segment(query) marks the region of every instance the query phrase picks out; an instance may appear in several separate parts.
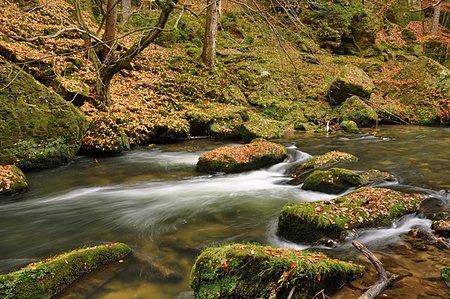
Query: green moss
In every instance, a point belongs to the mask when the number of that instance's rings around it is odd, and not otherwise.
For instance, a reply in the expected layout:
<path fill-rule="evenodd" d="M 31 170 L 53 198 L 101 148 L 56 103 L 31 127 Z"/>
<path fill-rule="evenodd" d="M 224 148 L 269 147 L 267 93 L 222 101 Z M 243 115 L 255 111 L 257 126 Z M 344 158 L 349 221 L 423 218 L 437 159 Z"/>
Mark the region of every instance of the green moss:
<path fill-rule="evenodd" d="M 365 270 L 361 266 L 331 258 L 321 253 L 315 252 L 276 248 L 254 244 L 230 244 L 207 248 L 198 257 L 192 269 L 190 284 L 194 291 L 196 298 L 202 299 L 217 298 L 286 298 L 290 290 L 295 286 L 297 290 L 292 298 L 310 298 L 320 290 L 324 290 L 326 294 L 330 294 L 347 282 L 363 274 Z"/>
<path fill-rule="evenodd" d="M 441 277 L 447 285 L 448 286 L 450 287 L 450 268 L 449 266 L 445 266 L 441 268 L 441 272 L 440 275 Z"/>
<path fill-rule="evenodd" d="M 348 133 L 358 133 L 359 131 L 358 125 L 354 121 L 350 120 L 345 120 L 340 123 L 340 128 L 344 131 Z"/>
<path fill-rule="evenodd" d="M 361 185 L 364 181 L 363 177 L 359 174 L 354 171 L 349 170 L 340 168 L 331 168 L 327 170 L 317 170 L 307 177 L 303 184 L 302 189 L 322 192 L 332 194 L 336 194 L 341 193 L 349 188 Z"/>
<path fill-rule="evenodd" d="M 132 251 L 127 245 L 120 243 L 112 243 L 114 244 L 103 245 L 75 250 L 47 259 L 33 263 L 17 271 L 8 274 L 0 275 L 0 297 L 7 299 L 18 298 L 16 299 L 41 298 L 49 298 L 54 296 L 62 291 L 66 287 L 79 277 L 94 270 L 104 264 L 113 262 L 123 258 Z"/>
<path fill-rule="evenodd" d="M 354 121 L 358 126 L 363 127 L 369 126 L 375 124 L 378 120 L 378 116 L 374 109 L 368 105 L 362 100 L 356 96 L 352 96 L 346 100 L 343 104 L 338 107 L 338 111 L 339 115 L 342 120 L 347 121 L 345 120 Z"/>
<path fill-rule="evenodd" d="M 64 164 L 73 159 L 81 144 L 81 140 L 86 128 L 85 117 L 71 104 L 67 102 L 38 82 L 31 76 L 25 73 L 18 68 L 0 61 L 0 85 L 4 86 L 0 91 L 0 140 L 1 145 L 0 156 L 8 154 L 13 156 L 14 162 L 21 168 L 44 168 Z M 1 165 L 6 161 L 0 161 Z"/>
<path fill-rule="evenodd" d="M 346 162 L 350 162 L 357 161 L 358 158 L 351 154 L 343 152 L 337 151 L 332 151 L 326 153 L 322 155 L 316 156 L 307 161 L 300 164 L 295 167 L 292 173 L 293 177 L 299 177 L 314 170 L 319 169 L 323 169 L 331 167 Z"/>
<path fill-rule="evenodd" d="M 257 140 L 243 146 L 228 146 L 217 148 L 202 155 L 199 159 L 197 165 L 197 170 L 204 172 L 237 172 L 261 168 L 267 166 L 283 161 L 287 156 L 286 150 L 282 145 L 262 140 Z"/>
<path fill-rule="evenodd" d="M 289 240 L 297 242 L 314 242 L 324 238 L 343 239 L 346 235 L 348 230 L 366 227 L 379 226 L 386 226 L 391 224 L 393 220 L 406 214 L 416 211 L 423 197 L 421 194 L 409 194 L 390 189 L 382 188 L 364 187 L 349 194 L 331 201 L 299 204 L 289 204 L 284 207 L 279 217 L 278 230 L 279 235 Z"/>
<path fill-rule="evenodd" d="M 387 172 L 380 171 L 375 169 L 371 169 L 361 173 L 362 178 L 363 176 L 364 184 L 377 183 L 381 183 L 386 181 L 391 182 L 396 180 L 395 176 Z"/>
<path fill-rule="evenodd" d="M 251 113 L 248 121 L 243 124 L 241 132 L 242 136 L 244 142 L 248 142 L 256 138 L 273 139 L 282 137 L 284 133 L 284 123 L 282 122 L 267 118 L 262 117 L 256 114 Z"/>
<path fill-rule="evenodd" d="M 24 191 L 28 188 L 28 184 L 25 176 L 23 172 L 17 167 L 13 165 L 9 165 L 1 166 L 0 164 L 0 195 L 9 195 L 20 192 Z"/>

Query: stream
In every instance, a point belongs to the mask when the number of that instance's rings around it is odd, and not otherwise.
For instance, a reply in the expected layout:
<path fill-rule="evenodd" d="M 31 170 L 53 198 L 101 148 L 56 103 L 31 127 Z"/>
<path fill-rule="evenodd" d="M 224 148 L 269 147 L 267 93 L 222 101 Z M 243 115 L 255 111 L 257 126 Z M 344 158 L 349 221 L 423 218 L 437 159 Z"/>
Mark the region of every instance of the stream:
<path fill-rule="evenodd" d="M 346 165 L 351 169 L 360 170 L 374 168 L 394 174 L 399 181 L 389 187 L 421 191 L 437 196 L 439 190 L 450 190 L 450 128 L 439 128 L 406 126 L 381 126 L 357 135 L 296 133 L 276 141 L 286 145 L 290 155 L 289 160 L 265 169 L 237 174 L 204 175 L 196 173 L 195 166 L 198 158 L 203 152 L 228 143 L 206 140 L 187 141 L 182 143 L 138 148 L 118 156 L 97 158 L 79 156 L 68 165 L 54 169 L 28 172 L 30 191 L 0 200 L 0 273 L 8 272 L 33 260 L 73 248 L 113 241 L 125 242 L 133 248 L 135 256 L 127 259 L 121 264 L 110 265 L 81 279 L 61 294 L 59 298 L 155 298 L 160 299 L 189 298 L 189 272 L 201 248 L 212 244 L 233 241 L 255 241 L 260 243 L 299 249 L 309 248 L 310 244 L 294 244 L 276 237 L 276 221 L 282 206 L 289 202 L 305 202 L 331 199 L 337 196 L 302 190 L 286 183 L 291 179 L 286 173 L 291 166 L 316 155 L 332 150 L 346 151 L 360 157 L 358 162 Z M 420 227 L 430 231 L 431 221 L 414 215 L 407 215 L 391 227 L 358 231 L 356 238 L 381 255 L 387 270 L 400 274 L 409 273 L 390 294 L 390 298 L 450 298 L 450 290 L 437 278 L 440 265 L 450 264 L 450 258 L 437 249 L 419 253 L 411 250 L 411 257 L 407 255 L 409 248 L 400 236 L 413 227 Z M 348 241 L 334 249 L 324 249 L 328 254 L 352 259 L 364 263 Z M 337 294 L 337 298 L 352 298 L 355 288 L 346 288 Z M 360 285 L 369 285 L 373 282 L 360 281 Z M 376 281 L 376 275 L 372 273 L 368 276 Z"/>

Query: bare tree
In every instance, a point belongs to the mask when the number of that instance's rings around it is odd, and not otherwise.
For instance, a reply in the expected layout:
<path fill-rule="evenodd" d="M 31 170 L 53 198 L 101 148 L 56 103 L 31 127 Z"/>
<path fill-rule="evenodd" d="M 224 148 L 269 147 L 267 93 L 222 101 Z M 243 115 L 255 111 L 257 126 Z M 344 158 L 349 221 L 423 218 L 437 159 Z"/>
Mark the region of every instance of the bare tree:
<path fill-rule="evenodd" d="M 438 30 L 439 24 L 440 15 L 441 11 L 441 1 L 435 6 L 434 7 L 434 11 L 432 27 L 431 33 L 432 35 L 436 35 Z"/>
<path fill-rule="evenodd" d="M 215 68 L 216 52 L 216 42 L 218 27 L 218 23 L 220 15 L 221 5 L 221 0 L 207 0 L 207 16 L 205 28 L 205 34 L 202 55 L 201 54 L 202 59 L 206 66 L 212 70 L 216 69 Z"/>
<path fill-rule="evenodd" d="M 105 59 L 111 48 L 112 50 L 116 41 L 117 21 L 117 8 L 118 0 L 107 0 L 107 7 L 105 19 L 106 20 L 105 25 L 105 29 L 104 33 L 103 38 L 104 43 L 110 47 L 104 47 L 102 53 Z"/>

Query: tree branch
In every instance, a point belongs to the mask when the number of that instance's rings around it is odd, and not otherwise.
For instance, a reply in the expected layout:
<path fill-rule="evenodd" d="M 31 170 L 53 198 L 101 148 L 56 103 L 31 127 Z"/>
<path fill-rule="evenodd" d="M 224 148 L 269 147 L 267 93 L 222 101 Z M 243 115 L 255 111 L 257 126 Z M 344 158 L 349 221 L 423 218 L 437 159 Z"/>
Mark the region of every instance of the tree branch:
<path fill-rule="evenodd" d="M 358 241 L 354 240 L 351 244 L 370 260 L 370 262 L 374 265 L 379 275 L 379 279 L 362 295 L 357 299 L 374 299 L 385 290 L 394 284 L 395 278 L 396 280 L 398 276 L 394 274 L 389 277 L 382 264 L 374 254 L 366 248 L 363 244 Z"/>

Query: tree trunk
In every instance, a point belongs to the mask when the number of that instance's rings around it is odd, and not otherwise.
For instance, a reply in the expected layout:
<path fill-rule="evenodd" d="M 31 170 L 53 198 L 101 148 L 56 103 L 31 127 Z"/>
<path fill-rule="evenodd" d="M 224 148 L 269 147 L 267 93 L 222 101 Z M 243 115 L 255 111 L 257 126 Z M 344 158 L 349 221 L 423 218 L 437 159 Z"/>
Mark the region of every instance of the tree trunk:
<path fill-rule="evenodd" d="M 104 107 L 111 105 L 110 88 L 112 79 L 114 75 L 115 74 L 111 72 L 109 68 L 105 68 L 100 71 L 96 79 L 96 94 L 98 98 L 99 102 L 97 106 L 99 108 L 106 108 Z"/>
<path fill-rule="evenodd" d="M 125 22 L 128 20 L 131 15 L 131 0 L 122 0 L 122 21 Z"/>
<path fill-rule="evenodd" d="M 104 43 L 110 48 L 104 47 L 102 52 L 103 60 L 107 57 L 111 49 L 113 49 L 115 42 L 117 26 L 117 5 L 119 0 L 108 0 L 107 3 L 106 19 L 105 26 L 105 30 L 103 38 Z"/>
<path fill-rule="evenodd" d="M 216 69 L 215 68 L 216 52 L 216 39 L 218 28 L 218 23 L 220 15 L 220 0 L 207 0 L 207 17 L 205 29 L 205 35 L 202 54 L 202 59 L 206 66 L 212 70 Z"/>
<path fill-rule="evenodd" d="M 441 3 L 440 3 L 434 7 L 434 13 L 432 27 L 431 33 L 432 35 L 436 35 L 438 31 L 439 23 L 441 8 Z"/>

